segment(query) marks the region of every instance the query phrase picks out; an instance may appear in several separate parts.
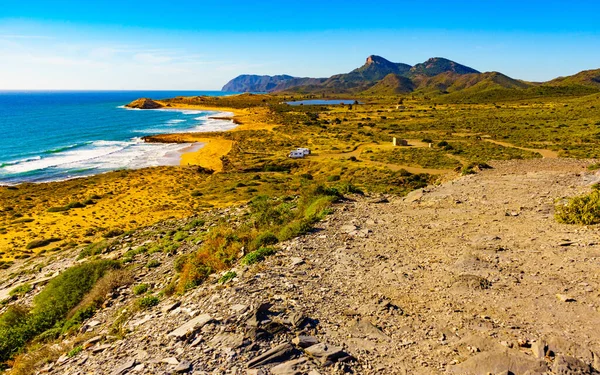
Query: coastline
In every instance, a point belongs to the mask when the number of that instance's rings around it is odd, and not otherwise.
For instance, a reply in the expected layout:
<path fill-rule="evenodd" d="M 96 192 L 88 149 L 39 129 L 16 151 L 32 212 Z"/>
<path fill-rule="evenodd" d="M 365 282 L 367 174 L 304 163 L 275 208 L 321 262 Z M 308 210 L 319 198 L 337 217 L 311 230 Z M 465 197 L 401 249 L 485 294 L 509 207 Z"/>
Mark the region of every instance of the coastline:
<path fill-rule="evenodd" d="M 161 134 L 143 137 L 145 142 L 154 143 L 190 143 L 195 146 L 187 150 L 182 150 L 180 162 L 180 166 L 200 166 L 220 172 L 224 169 L 221 161 L 221 157 L 225 156 L 231 151 L 234 141 L 220 137 L 207 137 L 205 132 L 187 132 L 185 133 L 175 133 Z M 168 103 L 170 109 L 197 110 L 221 112 L 229 112 L 233 114 L 230 120 L 238 126 L 224 131 L 222 133 L 252 130 L 272 130 L 275 125 L 266 122 L 266 113 L 264 108 L 237 108 L 169 103 L 162 101 L 155 101 L 166 107 Z M 219 119 L 224 120 L 221 115 Z"/>

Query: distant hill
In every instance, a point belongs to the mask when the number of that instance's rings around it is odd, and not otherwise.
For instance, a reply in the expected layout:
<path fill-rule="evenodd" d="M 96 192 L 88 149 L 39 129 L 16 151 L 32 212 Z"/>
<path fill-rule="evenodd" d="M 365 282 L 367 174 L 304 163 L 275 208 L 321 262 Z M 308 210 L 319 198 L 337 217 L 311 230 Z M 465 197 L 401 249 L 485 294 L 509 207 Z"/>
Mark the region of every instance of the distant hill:
<path fill-rule="evenodd" d="M 251 75 L 245 74 L 237 77 L 228 82 L 222 89 L 222 91 L 233 92 L 268 92 L 273 90 L 277 85 L 296 78 L 288 75 L 277 75 L 273 76 L 263 75 Z"/>
<path fill-rule="evenodd" d="M 531 84 L 513 79 L 503 74 L 496 72 L 475 73 L 465 74 L 458 74 L 454 72 L 445 72 L 431 77 L 421 76 L 413 78 L 417 89 L 423 91 L 453 92 L 468 89 L 487 90 L 497 88 L 507 88 L 511 89 L 516 88 L 523 89 L 531 86 Z"/>
<path fill-rule="evenodd" d="M 447 59 L 439 57 L 429 59 L 423 63 L 417 64 L 409 69 L 408 76 L 419 76 L 417 75 L 434 76 L 448 72 L 454 73 L 462 75 L 462 74 L 481 73 L 474 69 Z"/>
<path fill-rule="evenodd" d="M 553 86 L 566 86 L 579 85 L 589 87 L 600 88 L 600 68 L 595 70 L 589 70 L 583 71 L 574 75 L 565 77 L 559 77 L 555 79 L 548 82 L 548 85 Z"/>
<path fill-rule="evenodd" d="M 395 63 L 376 55 L 370 55 L 362 66 L 347 73 L 337 74 L 327 78 L 300 78 L 287 75 L 268 76 L 244 75 L 235 78 L 223 87 L 223 91 L 254 92 L 278 92 L 334 94 L 400 95 L 414 92 L 424 94 L 438 96 L 445 101 L 484 101 L 520 99 L 547 96 L 580 96 L 600 92 L 600 69 L 584 71 L 568 77 L 560 77 L 544 83 L 534 83 L 514 79 L 499 72 L 480 72 L 472 68 L 441 57 L 435 57 L 413 66 L 402 63 Z"/>
<path fill-rule="evenodd" d="M 414 90 L 414 84 L 412 80 L 406 77 L 401 76 L 393 73 L 390 73 L 381 80 L 367 90 L 368 94 L 387 95 L 409 93 Z"/>

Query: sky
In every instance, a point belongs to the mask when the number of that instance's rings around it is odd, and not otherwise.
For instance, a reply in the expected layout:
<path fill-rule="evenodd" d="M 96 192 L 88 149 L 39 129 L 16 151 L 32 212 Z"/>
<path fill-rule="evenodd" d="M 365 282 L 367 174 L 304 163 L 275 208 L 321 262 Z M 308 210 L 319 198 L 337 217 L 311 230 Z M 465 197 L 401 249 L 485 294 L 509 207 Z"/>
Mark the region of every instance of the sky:
<path fill-rule="evenodd" d="M 82 0 L 0 0 L 0 90 L 219 90 L 227 81 L 240 74 L 288 74 L 296 76 L 324 77 L 347 72 L 363 64 L 367 56 L 373 54 L 412 65 L 433 57 L 445 57 L 481 71 L 499 71 L 517 79 L 542 81 L 600 67 L 600 1 L 511 0 L 445 1 L 386 1 L 366 0 L 276 1 L 180 0 L 176 1 Z"/>

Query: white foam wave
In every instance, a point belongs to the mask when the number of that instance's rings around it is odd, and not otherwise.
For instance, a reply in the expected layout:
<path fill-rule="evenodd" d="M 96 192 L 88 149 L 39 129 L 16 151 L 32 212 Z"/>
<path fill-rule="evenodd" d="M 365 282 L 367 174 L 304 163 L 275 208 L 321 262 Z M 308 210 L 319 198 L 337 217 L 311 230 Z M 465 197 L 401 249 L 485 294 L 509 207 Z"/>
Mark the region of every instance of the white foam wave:
<path fill-rule="evenodd" d="M 134 169 L 154 166 L 169 165 L 179 165 L 182 152 L 189 148 L 193 144 L 164 144 L 144 143 L 139 137 L 128 142 L 110 141 L 96 141 L 84 148 L 77 150 L 70 150 L 55 154 L 49 157 L 23 160 L 19 163 L 4 166 L 0 171 L 4 174 L 14 174 L 47 170 L 61 171 L 84 170 L 95 170 L 99 172 L 118 169 Z"/>

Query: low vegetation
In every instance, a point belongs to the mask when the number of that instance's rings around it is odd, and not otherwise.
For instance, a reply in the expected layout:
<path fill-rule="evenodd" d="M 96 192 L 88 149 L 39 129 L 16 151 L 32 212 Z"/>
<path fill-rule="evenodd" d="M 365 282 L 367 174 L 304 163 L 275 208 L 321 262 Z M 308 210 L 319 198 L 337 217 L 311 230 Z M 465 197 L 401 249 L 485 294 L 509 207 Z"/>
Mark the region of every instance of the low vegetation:
<path fill-rule="evenodd" d="M 600 190 L 594 190 L 591 193 L 569 199 L 566 204 L 562 203 L 558 204 L 556 207 L 555 217 L 558 222 L 569 224 L 591 225 L 600 224 Z"/>
<path fill-rule="evenodd" d="M 4 362 L 20 352 L 28 342 L 37 337 L 55 337 L 62 332 L 65 327 L 73 327 L 72 319 L 88 314 L 89 305 L 80 306 L 85 297 L 94 289 L 98 282 L 106 273 L 119 269 L 119 263 L 114 261 L 95 261 L 76 266 L 68 269 L 52 280 L 39 294 L 34 297 L 32 308 L 18 305 L 11 305 L 0 317 L 0 362 Z M 95 303 L 96 297 L 86 297 L 91 299 L 90 303 Z M 101 293 L 94 292 L 100 298 Z"/>

